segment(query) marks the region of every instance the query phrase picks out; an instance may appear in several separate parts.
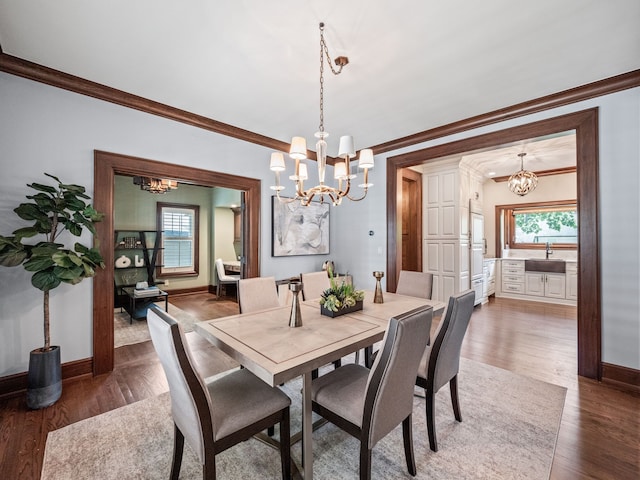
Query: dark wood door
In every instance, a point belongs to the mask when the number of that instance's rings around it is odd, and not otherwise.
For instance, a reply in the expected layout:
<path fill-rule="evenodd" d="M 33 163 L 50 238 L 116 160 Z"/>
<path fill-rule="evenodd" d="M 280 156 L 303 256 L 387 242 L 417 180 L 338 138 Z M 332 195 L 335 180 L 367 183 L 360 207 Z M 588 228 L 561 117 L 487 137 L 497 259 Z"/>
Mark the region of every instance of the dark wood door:
<path fill-rule="evenodd" d="M 403 169 L 402 174 L 402 262 L 401 270 L 422 271 L 422 174 L 409 169 Z"/>

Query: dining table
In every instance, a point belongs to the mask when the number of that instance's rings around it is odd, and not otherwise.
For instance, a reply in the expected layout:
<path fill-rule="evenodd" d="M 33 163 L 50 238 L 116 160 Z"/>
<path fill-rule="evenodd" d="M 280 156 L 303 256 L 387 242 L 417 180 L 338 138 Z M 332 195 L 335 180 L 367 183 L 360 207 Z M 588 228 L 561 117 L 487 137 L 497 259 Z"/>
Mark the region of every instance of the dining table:
<path fill-rule="evenodd" d="M 300 303 L 302 325 L 297 328 L 288 326 L 292 306 L 288 305 L 248 313 L 229 316 L 195 323 L 194 330 L 270 386 L 277 386 L 302 375 L 302 466 L 304 479 L 309 480 L 313 479 L 312 416 L 311 383 L 314 370 L 359 350 L 369 347 L 383 338 L 390 318 L 422 306 L 432 306 L 434 316 L 441 314 L 446 306 L 444 302 L 384 292 L 383 303 L 374 303 L 374 291 L 366 291 L 362 310 L 334 317 L 321 315 L 319 299 L 309 299 Z M 291 441 L 300 437 L 294 434 Z"/>

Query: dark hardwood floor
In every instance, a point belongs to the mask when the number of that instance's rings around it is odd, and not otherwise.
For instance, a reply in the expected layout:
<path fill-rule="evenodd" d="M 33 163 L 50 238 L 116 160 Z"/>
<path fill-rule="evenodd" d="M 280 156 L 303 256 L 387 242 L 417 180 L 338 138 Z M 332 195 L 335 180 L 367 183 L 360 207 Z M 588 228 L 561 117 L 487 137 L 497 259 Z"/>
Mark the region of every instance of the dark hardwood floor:
<path fill-rule="evenodd" d="M 568 389 L 551 475 L 553 480 L 578 479 L 596 479 L 637 480 L 640 476 L 640 395 L 576 376 L 576 308 L 501 299 L 492 299 L 489 304 L 476 308 L 463 345 L 463 356 L 541 380 L 564 386 Z M 52 407 L 36 411 L 26 410 L 24 395 L 0 399 L 0 478 L 25 480 L 39 479 L 47 433 L 74 422 L 162 393 L 168 389 L 161 367 L 150 342 L 117 348 L 115 358 L 116 368 L 111 374 L 65 382 L 61 399 Z M 171 302 L 202 320 L 237 313 L 237 304 L 230 300 L 216 300 L 211 294 L 198 294 L 171 298 Z M 232 360 L 191 332 L 188 339 L 203 375 L 215 374 L 220 369 L 207 366 L 211 356 L 227 364 L 233 364 Z"/>

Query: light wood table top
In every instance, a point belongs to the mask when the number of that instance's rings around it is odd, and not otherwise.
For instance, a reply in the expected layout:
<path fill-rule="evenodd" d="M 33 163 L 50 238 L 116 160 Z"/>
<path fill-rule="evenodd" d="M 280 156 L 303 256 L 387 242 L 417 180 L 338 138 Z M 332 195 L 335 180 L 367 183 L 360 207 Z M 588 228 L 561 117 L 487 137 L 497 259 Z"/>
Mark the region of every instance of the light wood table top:
<path fill-rule="evenodd" d="M 307 480 L 312 479 L 311 420 L 311 372 L 315 369 L 356 351 L 369 346 L 383 338 L 390 317 L 427 305 L 433 306 L 435 316 L 443 311 L 445 306 L 443 302 L 434 301 L 388 293 L 384 293 L 384 304 L 373 304 L 373 292 L 366 291 L 363 310 L 343 315 L 333 318 L 321 315 L 318 299 L 301 302 L 302 327 L 289 328 L 290 306 L 277 307 L 247 314 L 241 314 L 195 323 L 194 330 L 270 385 L 276 386 L 303 374 L 303 453 L 304 475 Z"/>

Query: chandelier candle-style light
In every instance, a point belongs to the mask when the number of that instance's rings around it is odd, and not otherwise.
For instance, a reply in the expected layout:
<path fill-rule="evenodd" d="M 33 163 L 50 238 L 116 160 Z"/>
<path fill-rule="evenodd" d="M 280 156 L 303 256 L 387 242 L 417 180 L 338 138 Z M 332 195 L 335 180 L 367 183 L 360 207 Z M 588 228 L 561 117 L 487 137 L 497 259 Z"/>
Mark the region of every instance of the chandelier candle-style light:
<path fill-rule="evenodd" d="M 534 172 L 524 170 L 523 165 L 523 158 L 527 153 L 520 153 L 519 155 L 521 162 L 521 167 L 519 171 L 510 176 L 508 183 L 509 189 L 514 193 L 520 196 L 524 196 L 536 188 L 538 179 Z"/>
<path fill-rule="evenodd" d="M 324 61 L 325 57 L 334 75 L 339 75 L 343 67 L 348 64 L 348 57 L 337 57 L 334 62 L 338 68 L 334 70 L 324 38 L 324 23 L 320 23 L 320 118 L 319 131 L 314 135 L 317 139 L 316 150 L 319 184 L 306 190 L 303 182 L 308 178 L 307 165 L 303 162 L 307 157 L 306 141 L 304 137 L 293 137 L 290 147 L 289 156 L 295 161 L 294 174 L 288 178 L 294 181 L 296 190 L 294 198 L 288 200 L 280 197 L 280 193 L 285 187 L 280 184 L 280 172 L 285 171 L 285 161 L 283 153 L 275 152 L 271 154 L 270 169 L 275 172 L 276 185 L 269 187 L 275 191 L 280 202 L 289 203 L 297 200 L 305 207 L 317 196 L 322 204 L 327 196 L 334 206 L 339 205 L 344 197 L 354 201 L 362 200 L 366 196 L 368 189 L 372 185 L 368 180 L 368 170 L 374 167 L 373 151 L 369 149 L 364 149 L 360 151 L 358 167 L 364 170 L 364 182 L 358 186 L 364 189 L 362 197 L 355 198 L 350 195 L 351 181 L 357 176 L 351 173 L 350 162 L 356 155 L 352 136 L 340 136 L 338 157 L 344 160 L 334 165 L 334 178 L 337 182 L 337 187 L 330 186 L 325 184 L 325 174 L 327 159 L 327 144 L 326 139 L 329 135 L 324 129 Z"/>

